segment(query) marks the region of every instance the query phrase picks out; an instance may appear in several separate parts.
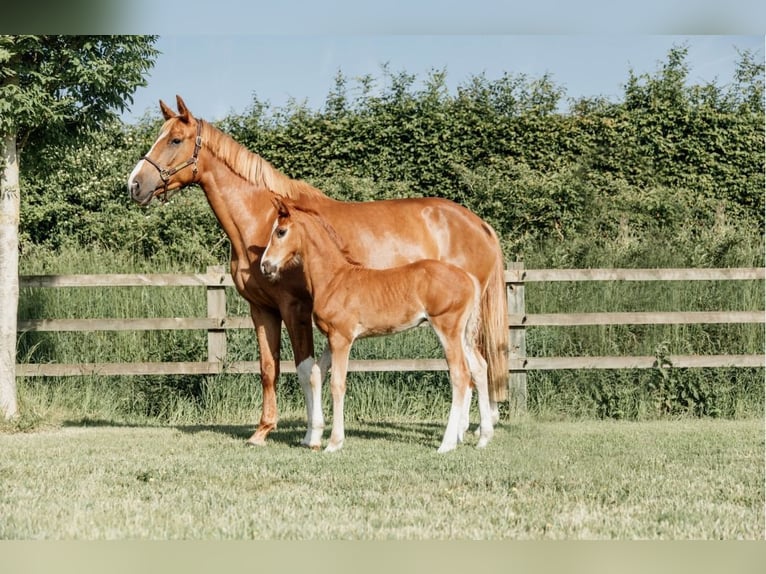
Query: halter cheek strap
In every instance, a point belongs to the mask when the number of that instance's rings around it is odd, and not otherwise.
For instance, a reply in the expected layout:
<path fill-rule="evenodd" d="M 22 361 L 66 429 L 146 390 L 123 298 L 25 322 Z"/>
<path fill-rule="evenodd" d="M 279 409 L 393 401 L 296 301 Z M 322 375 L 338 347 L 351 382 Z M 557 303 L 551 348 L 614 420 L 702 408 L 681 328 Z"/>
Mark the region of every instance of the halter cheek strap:
<path fill-rule="evenodd" d="M 154 191 L 155 196 L 162 195 L 164 200 L 166 197 L 170 178 L 178 172 L 189 166 L 193 166 L 193 174 L 196 175 L 198 171 L 197 165 L 199 152 L 201 148 L 202 142 L 201 134 L 204 121 L 198 118 L 194 151 L 191 157 L 185 161 L 169 169 L 162 168 L 159 164 L 146 155 L 141 158 L 149 163 L 158 170 L 160 177 L 164 184 L 163 189 Z"/>

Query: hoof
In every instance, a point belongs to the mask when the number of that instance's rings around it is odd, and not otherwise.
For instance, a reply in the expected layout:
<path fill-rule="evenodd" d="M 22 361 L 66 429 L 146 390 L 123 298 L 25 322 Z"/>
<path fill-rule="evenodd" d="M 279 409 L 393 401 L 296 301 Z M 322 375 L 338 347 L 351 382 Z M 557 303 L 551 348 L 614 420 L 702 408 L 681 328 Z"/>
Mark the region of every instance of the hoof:
<path fill-rule="evenodd" d="M 488 444 L 492 438 L 494 434 L 494 429 L 490 429 L 486 430 L 481 434 L 477 444 L 477 448 L 485 448 Z"/>
<path fill-rule="evenodd" d="M 303 439 L 302 439 L 300 445 L 315 450 L 321 449 L 323 427 L 316 429 L 309 429 Z"/>
<path fill-rule="evenodd" d="M 247 441 L 247 446 L 265 446 L 267 437 L 270 432 L 276 429 L 276 424 L 260 424 L 256 430 L 252 435 Z"/>

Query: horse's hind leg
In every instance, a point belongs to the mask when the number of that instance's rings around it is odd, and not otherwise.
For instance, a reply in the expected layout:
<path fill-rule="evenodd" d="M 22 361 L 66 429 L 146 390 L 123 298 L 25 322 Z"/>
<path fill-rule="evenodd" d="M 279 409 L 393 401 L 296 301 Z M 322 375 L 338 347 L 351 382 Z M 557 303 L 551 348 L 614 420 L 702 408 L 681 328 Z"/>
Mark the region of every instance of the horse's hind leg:
<path fill-rule="evenodd" d="M 286 328 L 292 344 L 296 365 L 296 372 L 306 401 L 307 421 L 307 431 L 300 444 L 319 450 L 325 425 L 322 409 L 321 396 L 323 377 L 326 372 L 327 364 L 324 354 L 319 364 L 314 360 L 313 333 L 311 318 L 311 308 L 301 302 L 293 302 L 283 314 Z M 324 363 L 324 372 L 321 370 Z"/>
<path fill-rule="evenodd" d="M 313 449 L 320 449 L 325 423 L 322 408 L 322 385 L 331 363 L 331 357 L 329 346 L 326 346 L 321 357 L 318 362 L 312 360 L 310 366 L 310 373 L 306 379 L 301 381 L 307 405 L 308 427 L 307 432 L 301 444 Z M 304 363 L 310 360 L 306 359 Z"/>
<path fill-rule="evenodd" d="M 487 363 L 475 346 L 469 346 L 466 349 L 466 356 L 474 385 L 477 390 L 478 403 L 480 415 L 480 424 L 478 430 L 479 440 L 476 448 L 482 448 L 486 446 L 491 439 L 494 433 L 493 425 L 494 419 L 489 399 L 487 371 Z"/>
<path fill-rule="evenodd" d="M 465 355 L 461 346 L 459 336 L 451 336 L 432 323 L 433 327 L 442 342 L 449 369 L 452 392 L 452 401 L 447 425 L 442 442 L 438 450 L 439 454 L 455 449 L 463 434 L 464 430 L 465 407 L 468 399 L 470 376 Z"/>
<path fill-rule="evenodd" d="M 462 413 L 461 415 L 460 430 L 458 438 L 458 442 L 463 442 L 465 433 L 468 429 L 470 425 L 470 410 L 472 398 L 472 387 L 470 384 L 466 391 L 464 400 Z"/>

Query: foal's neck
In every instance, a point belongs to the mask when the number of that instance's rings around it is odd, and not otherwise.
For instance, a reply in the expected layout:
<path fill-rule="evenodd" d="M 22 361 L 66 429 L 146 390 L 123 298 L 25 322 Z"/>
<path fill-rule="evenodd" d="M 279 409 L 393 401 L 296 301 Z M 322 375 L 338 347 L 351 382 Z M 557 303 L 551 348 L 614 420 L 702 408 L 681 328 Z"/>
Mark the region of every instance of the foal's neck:
<path fill-rule="evenodd" d="M 328 231 L 317 221 L 313 220 L 308 224 L 304 226 L 304 233 L 303 246 L 301 255 L 306 282 L 313 297 L 323 294 L 331 282 L 341 276 L 356 272 L 364 268 L 349 261 L 341 250 L 340 246 L 331 238 Z"/>

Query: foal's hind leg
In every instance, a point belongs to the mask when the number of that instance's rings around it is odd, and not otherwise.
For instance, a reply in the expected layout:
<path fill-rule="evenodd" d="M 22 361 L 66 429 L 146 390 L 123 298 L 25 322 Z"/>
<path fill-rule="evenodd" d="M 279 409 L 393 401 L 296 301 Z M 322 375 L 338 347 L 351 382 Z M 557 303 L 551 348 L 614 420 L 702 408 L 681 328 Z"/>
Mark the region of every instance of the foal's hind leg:
<path fill-rule="evenodd" d="M 345 439 L 344 416 L 344 403 L 346 388 L 346 378 L 351 342 L 344 337 L 330 333 L 328 337 L 328 341 L 332 352 L 331 391 L 333 402 L 333 416 L 331 436 L 324 452 L 334 452 L 341 449 Z"/>

